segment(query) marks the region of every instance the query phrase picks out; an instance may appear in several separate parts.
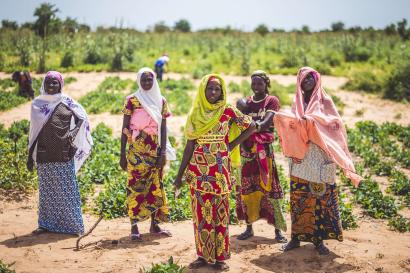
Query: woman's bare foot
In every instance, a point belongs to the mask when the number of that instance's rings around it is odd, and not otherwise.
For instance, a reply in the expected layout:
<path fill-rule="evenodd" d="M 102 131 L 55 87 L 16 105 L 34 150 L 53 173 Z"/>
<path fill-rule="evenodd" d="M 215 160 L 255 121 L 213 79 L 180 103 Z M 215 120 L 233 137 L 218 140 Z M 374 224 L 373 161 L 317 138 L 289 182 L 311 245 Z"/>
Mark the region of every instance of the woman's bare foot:
<path fill-rule="evenodd" d="M 330 251 L 324 244 L 325 243 L 321 242 L 315 246 L 316 250 L 318 251 L 319 255 L 329 255 Z"/>

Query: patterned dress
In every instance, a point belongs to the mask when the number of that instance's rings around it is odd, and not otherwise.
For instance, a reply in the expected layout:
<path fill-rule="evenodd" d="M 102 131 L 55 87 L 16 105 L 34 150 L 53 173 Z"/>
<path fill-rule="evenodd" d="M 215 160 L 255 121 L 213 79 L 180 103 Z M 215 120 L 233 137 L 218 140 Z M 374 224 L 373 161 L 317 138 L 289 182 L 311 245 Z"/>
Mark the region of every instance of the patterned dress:
<path fill-rule="evenodd" d="M 80 234 L 84 233 L 84 228 L 81 209 L 81 202 L 80 195 L 75 173 L 74 164 L 74 159 L 67 162 L 58 162 L 38 163 L 39 191 L 39 216 L 38 223 L 39 227 L 53 232 L 73 234 Z"/>
<path fill-rule="evenodd" d="M 247 140 L 242 144 L 241 155 L 242 162 L 241 177 L 241 187 L 237 194 L 237 205 L 236 209 L 239 220 L 245 220 L 248 225 L 260 219 L 266 219 L 268 223 L 274 225 L 277 229 L 286 230 L 286 223 L 281 208 L 280 200 L 283 198 L 283 194 L 279 179 L 274 157 L 272 142 L 274 141 L 273 126 L 271 126 L 268 131 L 262 132 L 256 132 Z M 278 111 L 280 107 L 278 98 L 272 96 L 267 96 L 263 100 L 255 102 L 250 96 L 247 100 L 247 110 L 243 112 L 251 117 L 255 121 L 262 121 L 268 112 Z M 265 164 L 266 171 L 263 169 L 262 164 Z"/>
<path fill-rule="evenodd" d="M 166 195 L 162 181 L 162 169 L 157 168 L 155 164 L 160 153 L 160 141 L 158 135 L 151 135 L 141 131 L 134 140 L 128 138 L 129 149 L 127 155 L 127 171 L 128 175 L 127 194 L 127 209 L 131 222 L 138 222 L 148 219 L 154 214 L 154 223 L 165 222 L 169 220 L 169 211 L 167 205 Z M 131 96 L 126 102 L 122 112 L 126 115 L 132 115 L 133 111 L 144 108 L 135 96 Z M 164 119 L 170 116 L 168 110 L 166 101 L 164 101 L 162 113 Z"/>
<path fill-rule="evenodd" d="M 228 230 L 229 218 L 229 194 L 231 190 L 231 164 L 229 156 L 228 147 L 229 142 L 228 135 L 229 130 L 234 122 L 242 132 L 251 125 L 251 119 L 240 112 L 233 106 L 227 105 L 223 113 L 220 118 L 219 123 L 205 135 L 196 140 L 194 151 L 186 171 L 186 179 L 190 185 L 192 210 L 197 255 L 202 258 L 211 263 L 218 261 L 224 261 L 230 257 L 229 234 Z"/>
<path fill-rule="evenodd" d="M 52 232 L 74 234 L 82 234 L 84 230 L 81 208 L 81 201 L 78 184 L 76 179 L 74 159 L 75 149 L 72 145 L 68 137 L 70 130 L 71 121 L 78 120 L 71 109 L 61 102 L 55 107 L 54 111 L 42 128 L 38 136 L 36 144 L 37 153 L 36 158 L 39 181 L 39 211 L 38 226 Z"/>
<path fill-rule="evenodd" d="M 340 218 L 338 199 L 338 192 L 335 182 L 336 164 L 332 162 L 320 147 L 310 142 L 309 149 L 301 163 L 297 164 L 289 160 L 291 177 L 290 192 L 291 209 L 292 231 L 292 239 L 296 239 L 303 241 L 311 242 L 315 244 L 323 240 L 332 239 L 343 241 L 342 228 Z"/>

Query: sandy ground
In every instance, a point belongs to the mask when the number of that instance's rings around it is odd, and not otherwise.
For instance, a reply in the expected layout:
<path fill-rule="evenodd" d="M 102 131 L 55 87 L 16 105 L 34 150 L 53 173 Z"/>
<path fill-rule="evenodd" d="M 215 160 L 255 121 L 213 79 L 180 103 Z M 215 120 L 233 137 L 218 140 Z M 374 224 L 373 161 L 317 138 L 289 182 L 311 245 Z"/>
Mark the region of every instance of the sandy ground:
<path fill-rule="evenodd" d="M 163 226 L 174 234 L 171 238 L 158 237 L 148 234 L 149 222 L 141 223 L 141 230 L 144 236 L 143 242 L 135 243 L 129 240 L 129 220 L 125 218 L 101 222 L 91 235 L 81 241 L 85 248 L 75 252 L 76 237 L 51 233 L 34 236 L 29 233 L 36 227 L 36 197 L 32 196 L 19 202 L 8 202 L 4 200 L 0 202 L 0 259 L 7 263 L 16 262 L 13 266 L 17 272 L 121 272 L 137 272 L 141 267 L 149 268 L 152 262 L 165 262 L 171 254 L 179 264 L 186 265 L 195 258 L 195 250 L 192 225 L 190 221 L 164 224 Z M 255 237 L 245 242 L 236 240 L 236 236 L 244 229 L 243 225 L 230 225 L 232 259 L 228 260 L 231 267 L 230 272 L 381 272 L 410 272 L 410 234 L 401 234 L 388 230 L 385 222 L 361 218 L 359 222 L 360 228 L 344 232 L 345 242 L 327 241 L 332 254 L 327 257 L 318 256 L 311 244 L 303 244 L 300 249 L 286 253 L 280 252 L 280 245 L 273 240 L 274 229 L 261 220 L 255 224 Z M 85 224 L 88 228 L 94 223 L 95 217 L 85 214 Z M 189 272 L 213 272 L 211 266 L 203 269 Z M 290 233 L 286 231 L 286 236 L 289 237 Z"/>
<path fill-rule="evenodd" d="M 58 234 L 47 234 L 33 236 L 29 233 L 36 228 L 37 214 L 37 195 L 33 194 L 20 201 L 5 200 L 6 194 L 0 192 L 0 259 L 7 263 L 16 263 L 12 266 L 19 272 L 137 272 L 143 267 L 147 268 L 154 262 L 165 262 L 171 254 L 179 264 L 186 265 L 195 258 L 195 250 L 192 226 L 190 221 L 164 224 L 175 235 L 171 238 L 159 238 L 148 234 L 148 222 L 142 223 L 141 229 L 145 236 L 143 243 L 132 243 L 128 237 L 129 231 L 129 220 L 125 218 L 101 222 L 95 231 L 82 242 L 87 245 L 82 251 L 74 251 L 76 237 Z M 332 254 L 326 258 L 318 256 L 311 245 L 304 245 L 299 249 L 286 254 L 279 251 L 280 245 L 273 240 L 273 228 L 261 220 L 255 226 L 256 236 L 245 243 L 236 239 L 236 235 L 243 230 L 245 226 L 235 225 L 230 227 L 232 257 L 229 263 L 231 267 L 230 272 L 410 272 L 410 233 L 402 234 L 388 230 L 386 222 L 362 217 L 360 210 L 355 209 L 355 214 L 360 216 L 358 229 L 345 231 L 345 241 L 341 243 L 330 241 L 328 245 Z M 323 76 L 323 85 L 336 91 L 337 95 L 347 104 L 344 110 L 343 119 L 350 127 L 360 120 L 373 120 L 377 122 L 392 121 L 404 124 L 410 124 L 410 109 L 408 105 L 387 101 L 367 94 L 340 90 L 347 79 Z M 102 73 L 68 73 L 64 75 L 76 77 L 77 81 L 67 86 L 65 92 L 77 99 L 96 88 L 108 76 L 119 76 L 124 79 L 135 79 L 135 73 Z M 29 118 L 30 102 L 5 112 L 0 112 L 0 122 L 8 126 L 14 121 Z M 102 113 L 97 115 L 90 115 L 91 124 L 95 125 L 103 121 L 112 128 L 115 136 L 119 136 L 122 122 L 122 116 Z M 178 138 L 182 137 L 181 126 L 185 124 L 185 116 L 169 118 L 169 125 L 172 134 Z M 285 85 L 294 83 L 296 76 L 273 75 L 271 78 Z M 95 216 L 84 214 L 86 229 L 96 221 Z M 247 78 L 229 75 L 225 76 L 226 82 L 233 81 L 238 82 Z M 287 169 L 283 156 L 277 154 L 277 162 Z M 166 77 L 177 79 L 189 76 L 169 73 Z M 231 103 L 235 102 L 240 94 L 233 94 L 228 98 Z M 200 270 L 186 272 L 213 272 L 211 267 Z M 387 187 L 386 178 L 380 178 L 382 188 Z M 410 210 L 401 211 L 406 216 L 410 216 Z M 10 76 L 0 72 L 0 79 Z M 288 227 L 291 224 L 287 214 Z M 290 236 L 289 230 L 285 235 Z M 402 114 L 398 119 L 397 114 Z"/>

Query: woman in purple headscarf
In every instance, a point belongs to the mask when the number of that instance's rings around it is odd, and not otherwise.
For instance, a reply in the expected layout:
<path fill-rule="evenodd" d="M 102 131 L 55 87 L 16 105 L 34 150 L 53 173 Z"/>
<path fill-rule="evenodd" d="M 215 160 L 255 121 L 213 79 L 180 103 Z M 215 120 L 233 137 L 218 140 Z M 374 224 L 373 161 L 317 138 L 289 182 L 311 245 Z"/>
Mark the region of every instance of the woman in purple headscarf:
<path fill-rule="evenodd" d="M 33 100 L 31 110 L 31 118 L 29 138 L 29 153 L 27 163 L 27 168 L 32 171 L 35 163 L 37 167 L 39 182 L 39 211 L 38 228 L 33 233 L 37 234 L 47 231 L 74 234 L 82 234 L 84 230 L 81 208 L 81 202 L 78 185 L 76 179 L 76 173 L 90 153 L 93 144 L 87 115 L 83 107 L 75 101 L 62 93 L 64 83 L 61 73 L 54 71 L 50 71 L 46 75 L 41 87 L 40 95 Z"/>

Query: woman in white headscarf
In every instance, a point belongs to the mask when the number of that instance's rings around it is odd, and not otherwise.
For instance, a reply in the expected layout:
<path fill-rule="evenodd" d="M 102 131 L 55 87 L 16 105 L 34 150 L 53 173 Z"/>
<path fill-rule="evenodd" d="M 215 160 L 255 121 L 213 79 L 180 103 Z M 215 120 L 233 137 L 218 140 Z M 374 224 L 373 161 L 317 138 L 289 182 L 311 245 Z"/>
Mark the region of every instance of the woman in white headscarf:
<path fill-rule="evenodd" d="M 41 87 L 40 95 L 32 101 L 29 139 L 29 154 L 27 162 L 27 168 L 32 171 L 35 163 L 37 167 L 39 180 L 39 210 L 38 229 L 33 232 L 37 234 L 46 231 L 74 234 L 82 234 L 84 230 L 81 208 L 81 202 L 78 185 L 76 179 L 76 174 L 90 153 L 93 142 L 91 137 L 89 124 L 86 112 L 82 106 L 62 92 L 64 82 L 61 73 L 54 71 L 49 71 L 46 75 Z"/>
<path fill-rule="evenodd" d="M 137 225 L 139 222 L 150 218 L 151 222 L 150 233 L 161 235 L 171 236 L 170 232 L 162 229 L 158 226 L 160 222 L 165 222 L 169 220 L 169 212 L 162 179 L 163 168 L 167 160 L 175 160 L 176 158 L 174 149 L 170 145 L 167 134 L 166 120 L 170 115 L 166 100 L 161 94 L 159 86 L 154 73 L 150 68 L 143 68 L 138 71 L 137 78 L 138 90 L 133 94 L 127 97 L 123 110 L 123 132 L 121 140 L 121 152 L 120 165 L 123 170 L 127 170 L 128 174 L 127 195 L 127 208 L 131 223 L 131 239 L 141 241 L 142 239 Z M 127 142 L 129 147 L 126 153 Z"/>

